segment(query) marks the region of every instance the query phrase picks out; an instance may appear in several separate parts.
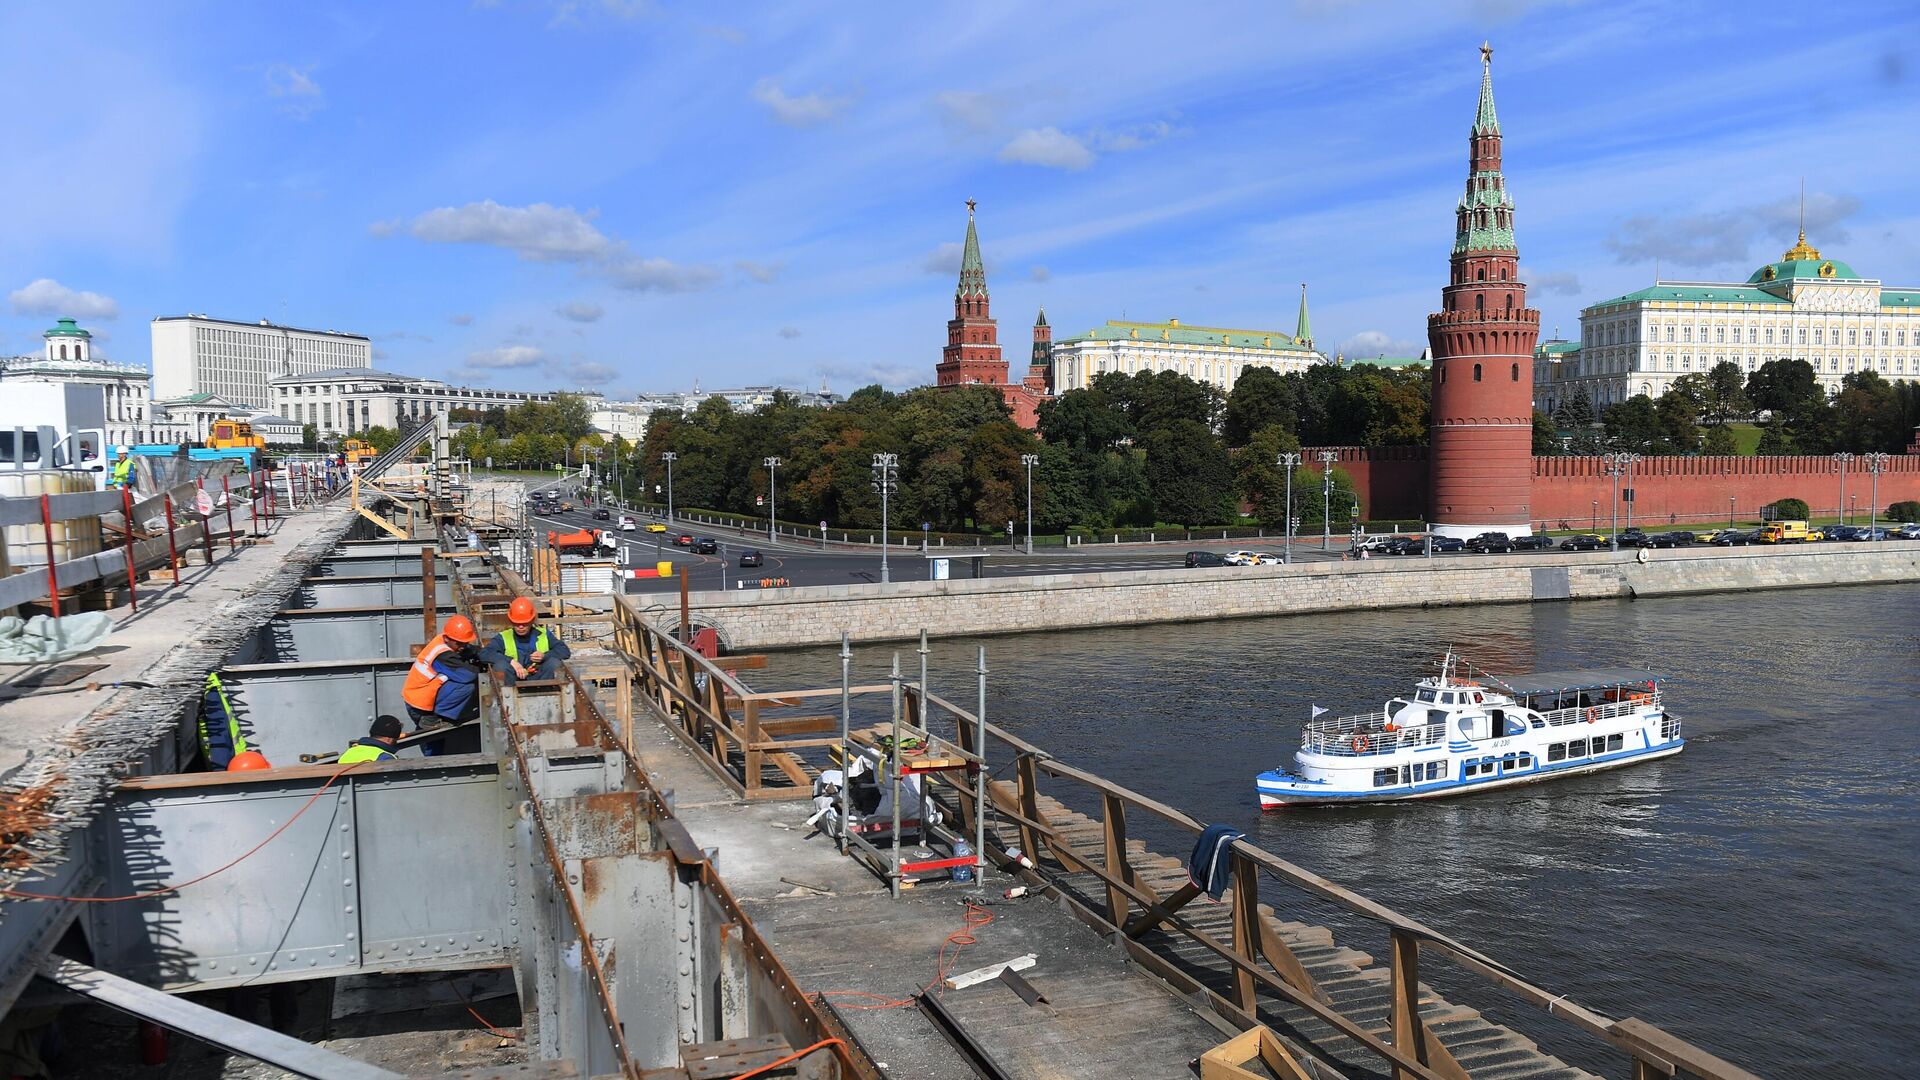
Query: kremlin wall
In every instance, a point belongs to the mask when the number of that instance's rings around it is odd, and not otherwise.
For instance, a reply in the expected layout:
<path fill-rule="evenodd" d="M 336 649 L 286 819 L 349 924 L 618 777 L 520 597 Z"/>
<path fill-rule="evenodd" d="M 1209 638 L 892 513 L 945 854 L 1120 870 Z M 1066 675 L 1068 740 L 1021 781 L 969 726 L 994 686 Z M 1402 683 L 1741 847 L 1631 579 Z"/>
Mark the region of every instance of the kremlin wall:
<path fill-rule="evenodd" d="M 1431 425 L 1428 446 L 1312 447 L 1302 453 L 1308 468 L 1317 468 L 1321 450 L 1331 450 L 1352 481 L 1365 521 L 1426 521 L 1435 532 L 1465 537 L 1489 530 L 1518 535 L 1545 530 L 1607 528 L 1612 523 L 1616 484 L 1601 457 L 1536 457 L 1532 454 L 1533 368 L 1540 312 L 1527 307 L 1514 228 L 1514 204 L 1502 173 L 1502 140 L 1492 90 L 1491 48 L 1482 45 L 1482 79 L 1469 141 L 1469 170 L 1464 194 L 1456 206 L 1456 230 L 1441 310 L 1429 316 Z M 1920 499 L 1919 435 L 1906 454 L 1885 460 L 1878 478 L 1878 497 L 1863 459 L 1845 465 L 1831 456 L 1743 457 L 1641 457 L 1616 486 L 1633 491 L 1631 521 L 1648 526 L 1759 520 L 1762 506 L 1783 498 L 1803 499 L 1817 518 L 1848 512 L 1862 523 L 1894 502 Z M 937 381 L 940 386 L 989 385 L 999 389 L 1017 423 L 1034 430 L 1040 405 L 1054 390 L 1044 315 L 1036 325 L 1034 360 L 1022 382 L 1012 383 L 1000 351 L 974 221 L 974 203 L 970 199 L 962 268 Z M 1621 497 L 1620 522 L 1628 521 L 1627 497 Z M 1307 332 L 1303 297 L 1300 334 Z"/>

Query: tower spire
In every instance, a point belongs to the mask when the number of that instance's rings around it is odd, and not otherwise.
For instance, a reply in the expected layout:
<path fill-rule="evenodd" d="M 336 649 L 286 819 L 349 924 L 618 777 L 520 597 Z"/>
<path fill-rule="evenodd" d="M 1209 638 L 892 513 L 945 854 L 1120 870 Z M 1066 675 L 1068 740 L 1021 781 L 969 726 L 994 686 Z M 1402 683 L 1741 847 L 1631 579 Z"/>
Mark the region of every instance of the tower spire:
<path fill-rule="evenodd" d="M 1312 339 L 1307 302 L 1307 284 L 1303 282 L 1301 286 L 1301 293 L 1295 338 L 1297 344 L 1311 346 Z"/>
<path fill-rule="evenodd" d="M 1483 41 L 1480 50 L 1483 62 L 1483 74 L 1474 126 L 1473 130 L 1475 134 L 1500 134 L 1495 108 L 1491 79 L 1491 58 L 1493 50 L 1489 43 Z"/>
<path fill-rule="evenodd" d="M 976 200 L 968 199 L 966 203 L 969 216 L 963 251 L 962 265 L 956 295 L 963 297 L 972 296 L 985 297 L 987 293 L 983 262 L 981 257 L 975 222 Z"/>

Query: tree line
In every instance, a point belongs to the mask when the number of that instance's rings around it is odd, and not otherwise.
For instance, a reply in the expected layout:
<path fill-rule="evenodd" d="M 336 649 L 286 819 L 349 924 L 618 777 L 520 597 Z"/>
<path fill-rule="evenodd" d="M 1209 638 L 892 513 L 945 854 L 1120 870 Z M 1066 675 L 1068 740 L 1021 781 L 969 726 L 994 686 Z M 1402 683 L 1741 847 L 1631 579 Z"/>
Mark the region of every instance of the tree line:
<path fill-rule="evenodd" d="M 1811 362 L 1795 359 L 1775 359 L 1746 374 L 1735 363 L 1723 361 L 1707 371 L 1682 374 L 1658 400 L 1641 393 L 1597 412 L 1583 391 L 1577 391 L 1550 416 L 1535 414 L 1535 454 L 1589 454 L 1618 449 L 1665 455 L 1732 455 L 1739 452 L 1731 424 L 1759 421 L 1760 439 L 1752 452 L 1761 455 L 1823 454 L 1841 451 L 1902 453 L 1920 422 L 1920 386 L 1910 382 L 1891 383 L 1872 370 L 1845 374 L 1839 390 L 1831 394 L 1820 384 Z"/>

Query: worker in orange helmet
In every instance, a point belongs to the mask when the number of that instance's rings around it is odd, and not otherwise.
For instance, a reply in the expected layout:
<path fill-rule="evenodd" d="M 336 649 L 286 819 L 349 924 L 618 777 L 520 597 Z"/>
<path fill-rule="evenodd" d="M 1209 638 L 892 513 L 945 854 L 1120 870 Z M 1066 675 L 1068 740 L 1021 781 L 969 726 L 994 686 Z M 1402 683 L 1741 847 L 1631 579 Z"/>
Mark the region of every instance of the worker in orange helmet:
<path fill-rule="evenodd" d="M 532 599 L 521 597 L 513 600 L 508 611 L 509 630 L 501 632 L 492 639 L 481 656 L 490 668 L 501 672 L 507 684 L 511 686 L 521 681 L 540 681 L 558 678 L 560 663 L 570 657 L 570 649 L 557 633 L 537 624 L 537 609 Z"/>
<path fill-rule="evenodd" d="M 264 770 L 272 769 L 269 761 L 259 752 L 255 750 L 243 750 L 233 756 L 226 767 L 226 771 L 234 772 Z"/>
<path fill-rule="evenodd" d="M 403 702 L 417 730 L 443 723 L 461 723 L 476 709 L 477 673 L 486 666 L 478 653 L 476 629 L 466 616 L 456 615 L 447 620 L 441 632 L 426 643 L 414 659 L 402 690 Z M 423 752 L 431 756 L 438 747 L 423 747 Z"/>

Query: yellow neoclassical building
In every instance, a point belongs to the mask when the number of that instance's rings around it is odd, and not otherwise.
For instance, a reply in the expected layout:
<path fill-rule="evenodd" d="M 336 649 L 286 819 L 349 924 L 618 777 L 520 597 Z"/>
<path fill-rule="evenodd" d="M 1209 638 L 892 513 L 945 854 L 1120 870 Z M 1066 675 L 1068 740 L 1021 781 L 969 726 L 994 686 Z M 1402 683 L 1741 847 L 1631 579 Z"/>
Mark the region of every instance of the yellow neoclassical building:
<path fill-rule="evenodd" d="M 1920 380 L 1920 289 L 1888 287 L 1808 245 L 1804 232 L 1780 260 L 1758 268 L 1744 283 L 1661 281 L 1651 287 L 1591 305 L 1582 311 L 1580 341 L 1543 343 L 1535 362 L 1535 407 L 1550 412 L 1580 389 L 1597 409 L 1642 393 L 1657 398 L 1681 375 L 1709 370 L 1724 360 L 1749 373 L 1769 360 L 1793 358 L 1808 361 L 1831 392 L 1847 373 L 1871 369 L 1890 381 Z"/>

